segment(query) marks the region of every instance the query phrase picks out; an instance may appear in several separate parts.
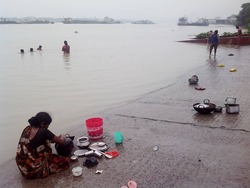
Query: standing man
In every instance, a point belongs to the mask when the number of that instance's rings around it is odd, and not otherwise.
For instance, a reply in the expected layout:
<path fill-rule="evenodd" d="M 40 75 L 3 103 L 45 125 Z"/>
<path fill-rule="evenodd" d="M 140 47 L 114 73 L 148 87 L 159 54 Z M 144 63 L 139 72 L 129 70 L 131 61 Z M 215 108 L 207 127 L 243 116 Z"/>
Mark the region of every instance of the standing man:
<path fill-rule="evenodd" d="M 70 52 L 70 47 L 67 42 L 68 41 L 64 41 L 64 46 L 62 48 L 62 52 L 63 50 L 64 54 L 69 54 Z"/>
<path fill-rule="evenodd" d="M 214 47 L 214 57 L 216 57 L 217 48 L 219 44 L 219 39 L 218 30 L 215 30 L 213 34 L 211 36 L 211 42 L 210 49 L 210 53 L 209 57 L 211 57 L 211 54 Z"/>
<path fill-rule="evenodd" d="M 240 46 L 241 45 L 242 33 L 242 29 L 238 26 L 236 26 L 237 31 L 236 36 L 237 34 L 237 45 Z"/>
<path fill-rule="evenodd" d="M 211 29 L 208 33 L 208 39 L 207 43 L 210 44 L 211 44 L 211 37 L 213 33 L 213 31 Z"/>

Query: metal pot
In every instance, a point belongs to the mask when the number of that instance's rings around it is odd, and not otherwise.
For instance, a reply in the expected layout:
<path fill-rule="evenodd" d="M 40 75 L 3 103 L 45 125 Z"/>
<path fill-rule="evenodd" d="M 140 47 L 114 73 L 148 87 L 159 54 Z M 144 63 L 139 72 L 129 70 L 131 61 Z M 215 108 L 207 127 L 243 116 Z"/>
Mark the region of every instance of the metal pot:
<path fill-rule="evenodd" d="M 222 112 L 223 108 L 224 107 L 218 106 L 216 106 L 214 110 L 216 112 Z"/>
<path fill-rule="evenodd" d="M 225 104 L 236 104 L 236 98 L 232 97 L 227 97 L 225 101 Z"/>
<path fill-rule="evenodd" d="M 226 113 L 233 114 L 239 113 L 239 104 L 228 104 L 224 105 L 226 106 Z"/>
<path fill-rule="evenodd" d="M 83 137 L 79 137 L 77 140 L 77 145 L 80 149 L 84 149 L 88 147 L 90 145 L 89 138 L 85 136 L 81 136 Z"/>

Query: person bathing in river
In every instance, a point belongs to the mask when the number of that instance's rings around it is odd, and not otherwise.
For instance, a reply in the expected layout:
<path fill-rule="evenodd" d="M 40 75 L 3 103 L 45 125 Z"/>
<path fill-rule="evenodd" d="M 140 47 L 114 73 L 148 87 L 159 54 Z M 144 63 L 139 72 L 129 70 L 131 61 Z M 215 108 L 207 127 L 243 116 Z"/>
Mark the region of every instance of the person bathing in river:
<path fill-rule="evenodd" d="M 42 46 L 40 44 L 39 47 L 38 46 L 37 50 L 42 50 Z"/>
<path fill-rule="evenodd" d="M 54 174 L 60 171 L 68 169 L 70 161 L 69 157 L 65 157 L 54 154 L 52 154 L 52 149 L 50 145 L 52 141 L 53 142 L 62 145 L 67 145 L 71 141 L 66 138 L 62 136 L 55 136 L 48 128 L 52 120 L 51 116 L 46 112 L 39 112 L 35 117 L 31 117 L 28 121 L 30 125 L 25 128 L 22 133 L 18 145 L 16 155 L 16 162 L 19 169 L 21 173 L 25 178 L 30 179 L 39 178 L 43 178 L 51 174 Z"/>
<path fill-rule="evenodd" d="M 70 52 L 70 47 L 67 42 L 68 41 L 64 41 L 64 46 L 62 48 L 62 52 L 63 50 L 64 54 L 69 54 Z"/>

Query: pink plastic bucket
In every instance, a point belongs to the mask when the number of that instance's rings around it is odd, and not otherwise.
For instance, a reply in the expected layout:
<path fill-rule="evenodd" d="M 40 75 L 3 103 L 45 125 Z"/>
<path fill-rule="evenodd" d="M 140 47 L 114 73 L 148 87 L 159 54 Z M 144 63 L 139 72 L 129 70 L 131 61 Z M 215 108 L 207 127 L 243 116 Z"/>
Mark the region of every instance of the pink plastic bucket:
<path fill-rule="evenodd" d="M 95 140 L 103 138 L 103 119 L 101 118 L 95 117 L 93 118 L 87 119 L 86 122 L 87 131 L 89 139 Z"/>

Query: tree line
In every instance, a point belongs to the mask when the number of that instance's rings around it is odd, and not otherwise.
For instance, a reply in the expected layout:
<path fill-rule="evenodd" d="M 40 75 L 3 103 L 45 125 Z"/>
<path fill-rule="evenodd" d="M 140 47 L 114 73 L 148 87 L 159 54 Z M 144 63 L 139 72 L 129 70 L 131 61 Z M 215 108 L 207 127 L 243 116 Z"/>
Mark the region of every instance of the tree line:
<path fill-rule="evenodd" d="M 241 25 L 240 26 L 248 28 L 249 31 L 250 29 L 250 3 L 245 3 L 241 5 L 242 11 L 241 9 L 237 17 L 237 25 Z"/>

